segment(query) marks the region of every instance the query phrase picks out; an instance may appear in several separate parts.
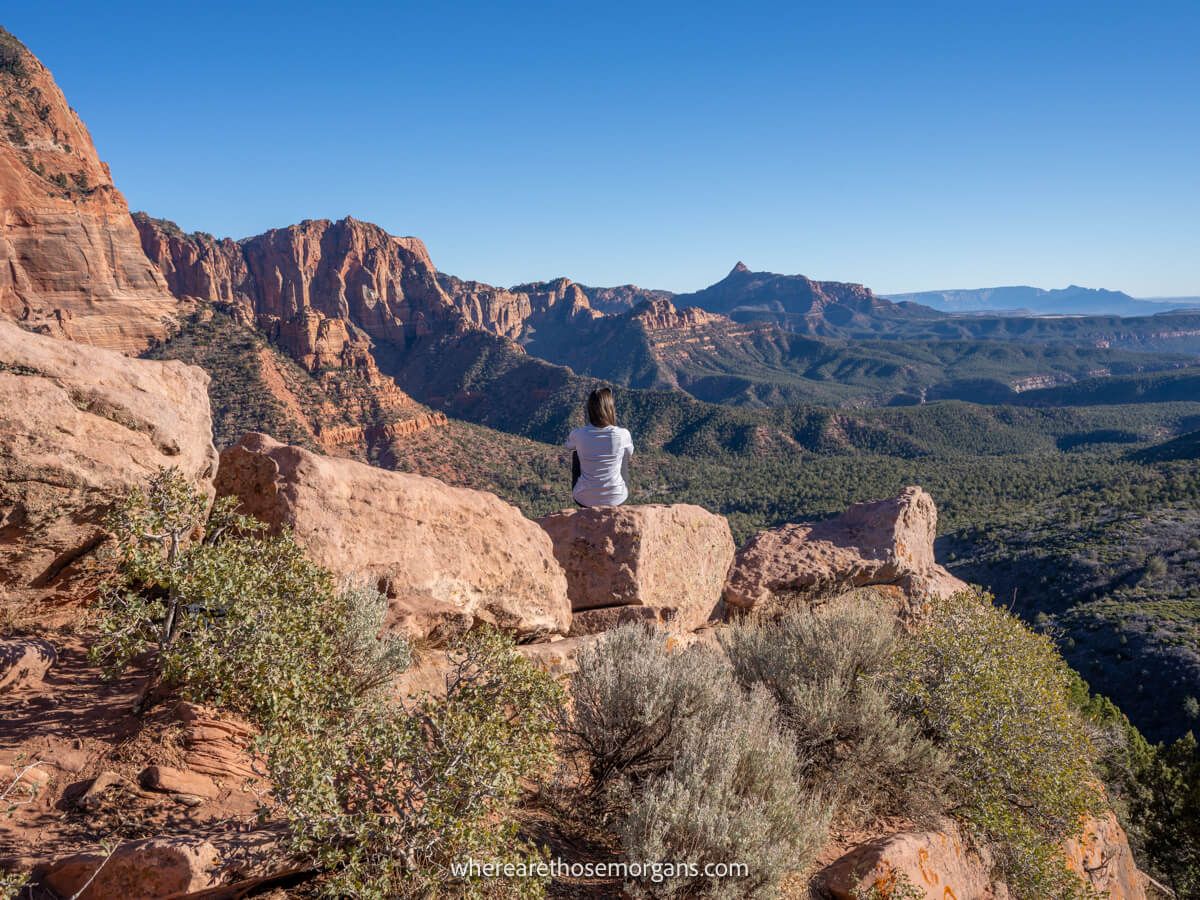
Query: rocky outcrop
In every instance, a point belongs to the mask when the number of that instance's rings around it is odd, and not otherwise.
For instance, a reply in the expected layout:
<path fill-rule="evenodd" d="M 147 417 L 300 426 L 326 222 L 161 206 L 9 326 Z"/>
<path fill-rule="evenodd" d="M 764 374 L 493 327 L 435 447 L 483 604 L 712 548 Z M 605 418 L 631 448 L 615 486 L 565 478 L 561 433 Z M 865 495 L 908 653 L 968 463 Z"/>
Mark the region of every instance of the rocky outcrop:
<path fill-rule="evenodd" d="M 0 132 L 0 317 L 18 321 L 37 331 L 134 354 L 166 336 L 181 305 L 168 290 L 164 278 L 144 254 L 123 197 L 113 184 L 108 167 L 99 159 L 87 129 L 68 104 L 47 69 L 10 34 L 0 29 L 0 38 L 8 64 L 0 70 L 0 96 L 6 117 Z"/>
<path fill-rule="evenodd" d="M 100 523 L 107 509 L 134 486 L 144 484 L 159 467 L 176 467 L 193 486 L 211 497 L 217 464 L 207 390 L 208 376 L 200 369 L 179 363 L 130 359 L 110 350 L 85 347 L 29 333 L 7 322 L 0 322 L 0 588 L 43 588 L 53 583 L 71 564 L 97 546 L 104 539 Z"/>
<path fill-rule="evenodd" d="M 643 606 L 654 610 L 660 620 L 676 630 L 690 631 L 705 624 L 715 612 L 735 549 L 727 520 L 692 504 L 607 507 L 565 510 L 538 520 L 553 541 L 554 554 L 566 573 L 572 610 L 592 610 L 604 607 Z"/>
<path fill-rule="evenodd" d="M 461 327 L 462 318 L 437 281 L 437 275 L 424 244 L 417 238 L 392 236 L 378 226 L 348 217 L 338 221 L 308 220 L 236 242 L 200 234 L 186 235 L 172 223 L 139 214 L 134 217 L 144 251 L 166 275 L 175 294 L 231 306 L 241 321 L 255 324 L 306 367 L 357 365 L 372 339 L 401 344 L 416 337 Z"/>
<path fill-rule="evenodd" d="M 525 637 L 566 633 L 571 620 L 566 581 L 546 534 L 517 510 L 490 493 L 452 487 L 434 479 L 382 470 L 350 460 L 325 457 L 300 448 L 283 445 L 262 434 L 250 434 L 222 453 L 217 480 L 218 494 L 239 497 L 243 510 L 277 529 L 289 527 L 314 561 L 342 575 L 371 578 L 392 600 L 391 621 L 420 636 L 444 635 L 483 620 Z"/>
<path fill-rule="evenodd" d="M 164 277 L 171 293 L 180 298 L 193 298 L 231 306 L 250 307 L 252 279 L 238 243 L 229 238 L 219 239 L 202 232 L 186 234 L 175 223 L 162 219 L 154 219 L 141 211 L 131 215 L 144 253 L 157 267 Z"/>
<path fill-rule="evenodd" d="M 915 897 L 937 900 L 953 897 L 962 900 L 1009 900 L 1009 889 L 1004 883 L 992 880 L 993 861 L 987 851 L 971 844 L 952 821 L 946 821 L 934 830 L 893 833 L 859 845 L 817 873 L 813 881 L 815 895 L 832 900 L 850 900 L 865 896 L 910 896 L 902 890 L 916 891 Z M 1081 838 L 1066 841 L 1063 847 L 1067 864 L 1098 896 L 1119 900 L 1146 900 L 1144 877 L 1137 869 L 1125 834 L 1112 812 L 1085 821 Z"/>
<path fill-rule="evenodd" d="M 776 607 L 865 586 L 893 585 L 901 589 L 910 603 L 918 603 L 937 595 L 949 595 L 968 587 L 935 562 L 933 547 L 938 514 L 932 497 L 919 487 L 909 487 L 894 499 L 856 504 L 839 517 L 815 524 L 790 524 L 758 533 L 738 553 L 724 591 L 724 600 L 730 607 L 745 610 Z"/>
<path fill-rule="evenodd" d="M 628 311 L 647 301 L 670 300 L 675 296 L 671 291 L 647 289 L 631 284 L 626 284 L 613 287 L 600 287 L 580 286 L 594 309 L 607 315 L 617 315 Z"/>
<path fill-rule="evenodd" d="M 604 637 L 599 634 L 590 634 L 557 640 L 524 645 L 517 648 L 519 653 L 539 668 L 557 677 L 569 675 L 577 671 L 577 658 L 583 647 L 592 646 Z"/>
<path fill-rule="evenodd" d="M 1145 900 L 1147 894 L 1144 877 L 1138 870 L 1125 832 L 1118 822 L 1114 813 L 1110 812 L 1088 819 L 1084 824 L 1080 838 L 1066 841 L 1065 848 L 1069 867 L 1085 879 L 1098 894 L 1111 900 Z"/>
<path fill-rule="evenodd" d="M 539 329 L 551 329 L 577 325 L 597 318 L 600 314 L 591 308 L 584 290 L 578 285 L 566 278 L 520 285 L 506 289 L 439 273 L 439 281 L 459 313 L 473 326 L 520 342 Z"/>
<path fill-rule="evenodd" d="M 191 772 L 217 779 L 223 783 L 263 779 L 266 768 L 254 755 L 252 745 L 258 735 L 257 729 L 232 715 L 187 702 L 179 702 L 173 714 L 184 726 L 181 738 L 184 751 L 184 761 Z"/>
<path fill-rule="evenodd" d="M 1000 900 L 1007 897 L 1007 890 L 1001 885 L 993 884 L 991 859 L 968 844 L 953 823 L 947 822 L 941 830 L 903 832 L 889 835 L 858 846 L 821 871 L 814 880 L 816 895 L 834 900 L 853 900 L 863 896 L 908 897 L 902 890 L 906 888 L 925 900 L 944 900 L 951 897 L 961 900 Z"/>
<path fill-rule="evenodd" d="M 145 254 L 158 265 L 175 295 L 229 306 L 241 322 L 256 325 L 310 371 L 329 366 L 358 367 L 371 352 L 371 341 L 385 341 L 398 346 L 419 337 L 453 333 L 464 328 L 478 328 L 508 339 L 522 340 L 535 330 L 561 328 L 598 317 L 582 288 L 566 278 L 502 288 L 437 272 L 423 243 L 417 238 L 392 236 L 378 226 L 348 218 L 337 221 L 309 220 L 236 242 L 201 233 L 185 235 L 175 224 L 139 213 L 133 216 Z"/>
<path fill-rule="evenodd" d="M 693 329 L 716 323 L 726 324 L 730 321 L 724 317 L 696 307 L 677 308 L 668 298 L 643 303 L 631 312 L 631 321 L 650 331 L 665 330 Z"/>

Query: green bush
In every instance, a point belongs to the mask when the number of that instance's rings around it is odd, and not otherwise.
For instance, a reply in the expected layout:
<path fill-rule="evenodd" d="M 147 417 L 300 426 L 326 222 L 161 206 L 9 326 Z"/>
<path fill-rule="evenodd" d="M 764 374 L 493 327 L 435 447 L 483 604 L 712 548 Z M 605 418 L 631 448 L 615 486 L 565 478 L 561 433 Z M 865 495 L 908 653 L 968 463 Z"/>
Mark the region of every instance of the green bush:
<path fill-rule="evenodd" d="M 777 727 L 776 706 L 768 691 L 760 687 L 747 693 L 733 686 L 723 697 L 718 714 L 702 727 L 688 727 L 678 745 L 669 771 L 653 778 L 630 797 L 618 832 L 628 860 L 646 863 L 665 861 L 695 868 L 657 882 L 646 878 L 628 885 L 632 896 L 663 898 L 689 897 L 742 898 L 776 896 L 780 878 L 788 872 L 807 869 L 826 841 L 829 821 L 828 803 L 819 795 L 806 792 L 796 778 L 797 760 L 793 741 Z M 748 873 L 713 879 L 703 875 L 706 864 L 745 863 Z"/>
<path fill-rule="evenodd" d="M 445 699 L 423 698 L 408 709 L 390 702 L 382 688 L 411 661 L 407 641 L 380 638 L 387 600 L 366 583 L 335 584 L 329 574 L 307 560 L 290 535 L 269 536 L 258 523 L 235 514 L 230 501 L 219 501 L 206 519 L 206 501 L 174 470 L 164 470 L 114 509 L 107 522 L 115 539 L 114 576 L 102 591 L 100 632 L 91 652 L 114 672 L 140 653 L 152 652 L 163 681 L 184 696 L 246 713 L 264 728 L 262 740 L 273 785 L 272 810 L 288 821 L 290 849 L 323 871 L 321 888 L 327 896 L 364 898 L 423 897 L 442 890 L 465 896 L 487 896 L 497 885 L 451 874 L 451 862 L 528 862 L 536 852 L 519 840 L 510 809 L 525 779 L 534 775 L 552 759 L 552 737 L 563 695 L 556 682 L 513 651 L 512 640 L 492 631 L 473 631 L 452 652 Z M 535 878 L 503 883 L 504 896 L 539 896 L 544 883 Z"/>
<path fill-rule="evenodd" d="M 839 818 L 861 822 L 870 816 L 892 814 L 918 816 L 941 811 L 941 791 L 947 768 L 947 758 L 920 734 L 919 726 L 893 708 L 888 677 L 897 645 L 895 615 L 878 598 L 868 595 L 835 602 L 816 610 L 806 607 L 789 612 L 777 620 L 749 620 L 731 625 L 720 637 L 739 681 L 745 686 L 764 685 L 777 700 L 787 729 L 793 735 L 806 782 L 839 806 Z"/>
<path fill-rule="evenodd" d="M 715 716 L 732 685 L 728 664 L 719 654 L 703 647 L 668 653 L 666 633 L 633 622 L 608 632 L 603 641 L 580 651 L 571 681 L 572 709 L 561 728 L 565 753 L 585 759 L 593 799 L 598 799 L 620 780 L 640 782 L 667 769 L 674 762 L 688 729 Z"/>
<path fill-rule="evenodd" d="M 518 796 L 521 781 L 538 773 L 552 761 L 555 713 L 562 703 L 561 689 L 554 680 L 513 651 L 511 640 L 492 630 L 471 631 L 450 654 L 454 662 L 445 699 L 424 698 L 409 711 L 377 701 L 346 713 L 275 732 L 267 753 L 276 804 L 290 825 L 290 848 L 328 873 L 322 892 L 329 897 L 388 898 L 443 896 L 483 897 L 497 890 L 510 897 L 540 897 L 545 884 L 535 877 L 492 883 L 453 873 L 450 865 L 469 861 L 522 864 L 538 859 L 537 851 L 520 840 L 508 809 Z"/>
<path fill-rule="evenodd" d="M 378 637 L 386 610 L 386 598 L 359 585 L 336 586 L 329 574 L 309 561 L 289 535 L 269 536 L 258 523 L 235 514 L 231 497 L 218 501 L 206 522 L 207 501 L 174 470 L 162 470 L 153 477 L 147 490 L 135 489 L 111 514 L 107 523 L 115 539 L 115 576 L 101 592 L 100 633 L 90 652 L 112 672 L 140 654 L 152 649 L 163 681 L 186 697 L 246 713 L 263 725 L 285 716 L 314 716 L 337 711 L 386 682 L 409 664 L 409 648 L 404 640 Z"/>
<path fill-rule="evenodd" d="M 1140 825 L 1145 848 L 1152 864 L 1151 869 L 1174 890 L 1178 897 L 1200 897 L 1200 756 L 1195 738 L 1190 732 L 1169 746 L 1159 746 L 1141 774 L 1140 784 L 1146 789 L 1132 804 L 1135 822 Z"/>
<path fill-rule="evenodd" d="M 1082 886 L 1066 867 L 1060 842 L 1079 833 L 1083 817 L 1102 805 L 1094 763 L 1096 752 L 1086 727 L 1071 703 L 1072 674 L 1048 638 L 1030 631 L 1017 618 L 993 606 L 986 596 L 966 592 L 934 602 L 927 622 L 902 643 L 898 659 L 898 691 L 901 703 L 922 725 L 928 735 L 953 755 L 953 812 L 991 845 L 1006 880 L 1018 898 L 1081 896 Z"/>

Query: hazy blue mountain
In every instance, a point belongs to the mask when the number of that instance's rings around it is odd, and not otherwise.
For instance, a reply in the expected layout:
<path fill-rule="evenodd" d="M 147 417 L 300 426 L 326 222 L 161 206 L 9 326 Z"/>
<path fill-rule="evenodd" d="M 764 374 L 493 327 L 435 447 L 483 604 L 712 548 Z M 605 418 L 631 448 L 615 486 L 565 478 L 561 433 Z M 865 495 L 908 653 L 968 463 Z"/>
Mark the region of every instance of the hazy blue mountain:
<path fill-rule="evenodd" d="M 1146 316 L 1175 309 L 1200 307 L 1200 298 L 1186 297 L 1149 300 L 1137 299 L 1123 292 L 1070 285 L 1066 288 L 1049 290 L 1030 286 L 1009 286 L 989 288 L 945 290 L 886 295 L 890 300 L 914 302 L 945 312 L 956 313 L 1009 312 L 1015 315 L 1034 314 Z"/>

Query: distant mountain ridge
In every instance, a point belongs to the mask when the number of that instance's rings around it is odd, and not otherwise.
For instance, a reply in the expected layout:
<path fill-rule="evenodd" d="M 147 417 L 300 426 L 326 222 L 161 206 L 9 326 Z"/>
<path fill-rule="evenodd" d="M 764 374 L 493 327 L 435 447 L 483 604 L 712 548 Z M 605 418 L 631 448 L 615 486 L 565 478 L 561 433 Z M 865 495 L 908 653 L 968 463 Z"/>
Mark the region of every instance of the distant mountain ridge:
<path fill-rule="evenodd" d="M 1029 286 L 1009 286 L 974 289 L 959 289 L 893 294 L 886 295 L 888 299 L 899 302 L 914 302 L 946 313 L 989 313 L 1006 312 L 1015 315 L 1096 315 L 1145 316 L 1179 309 L 1200 308 L 1200 298 L 1163 298 L 1152 300 L 1135 298 L 1123 292 L 1070 285 L 1060 289 L 1046 289 Z"/>
<path fill-rule="evenodd" d="M 890 330 L 897 324 L 907 321 L 942 317 L 942 313 L 911 303 L 897 303 L 874 294 L 869 288 L 857 283 L 816 281 L 803 276 L 753 271 L 739 261 L 725 278 L 715 284 L 694 293 L 677 295 L 672 299 L 677 307 L 694 306 L 724 315 L 738 322 L 770 322 L 800 334 L 830 337 L 866 337 Z"/>

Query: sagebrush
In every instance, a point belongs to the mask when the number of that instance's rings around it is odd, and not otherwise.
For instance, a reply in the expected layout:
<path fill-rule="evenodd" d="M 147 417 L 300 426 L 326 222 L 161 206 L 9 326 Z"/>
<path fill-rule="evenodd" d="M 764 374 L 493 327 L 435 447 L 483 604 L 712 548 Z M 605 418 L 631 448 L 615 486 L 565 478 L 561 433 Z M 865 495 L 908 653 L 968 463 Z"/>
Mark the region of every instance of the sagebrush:
<path fill-rule="evenodd" d="M 730 658 L 736 678 L 745 686 L 761 685 L 773 693 L 796 746 L 806 782 L 838 805 L 838 816 L 845 820 L 859 822 L 884 813 L 924 816 L 941 810 L 941 794 L 948 760 L 921 732 L 917 724 L 893 706 L 889 677 L 898 643 L 895 616 L 874 597 L 853 597 L 819 608 L 801 607 L 774 619 L 751 619 L 731 625 L 721 634 L 721 643 Z"/>

